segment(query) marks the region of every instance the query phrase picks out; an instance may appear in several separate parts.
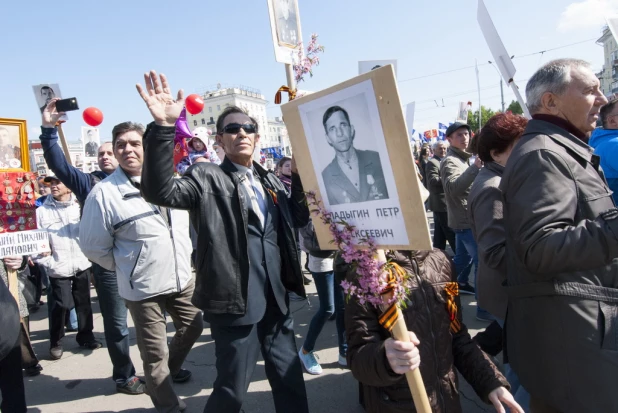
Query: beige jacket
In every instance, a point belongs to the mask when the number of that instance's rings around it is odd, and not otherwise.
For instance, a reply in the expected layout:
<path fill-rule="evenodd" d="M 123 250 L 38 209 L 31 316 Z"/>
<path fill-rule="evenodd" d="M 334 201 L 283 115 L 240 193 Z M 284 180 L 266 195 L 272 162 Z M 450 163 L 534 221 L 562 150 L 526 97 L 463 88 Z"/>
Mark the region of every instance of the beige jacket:
<path fill-rule="evenodd" d="M 454 147 L 449 147 L 446 157 L 441 161 L 440 168 L 440 176 L 443 185 L 446 198 L 448 217 L 448 226 L 453 229 L 470 229 L 470 225 L 467 217 L 467 199 L 472 184 L 480 169 L 473 164 L 471 166 L 469 161 L 471 154 Z"/>

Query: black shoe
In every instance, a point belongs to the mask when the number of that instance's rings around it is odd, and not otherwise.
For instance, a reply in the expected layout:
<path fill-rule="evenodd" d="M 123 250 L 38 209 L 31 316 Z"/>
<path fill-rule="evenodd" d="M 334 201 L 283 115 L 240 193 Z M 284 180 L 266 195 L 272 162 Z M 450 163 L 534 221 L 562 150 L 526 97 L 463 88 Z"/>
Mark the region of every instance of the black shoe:
<path fill-rule="evenodd" d="M 304 274 L 303 277 L 304 285 L 310 285 L 312 282 L 312 280 L 307 277 Z"/>
<path fill-rule="evenodd" d="M 24 372 L 26 376 L 30 376 L 31 377 L 39 375 L 40 373 L 43 369 L 41 365 L 39 364 L 34 365 L 36 366 L 32 366 L 24 369 Z"/>
<path fill-rule="evenodd" d="M 116 386 L 117 392 L 132 395 L 137 395 L 145 393 L 145 384 L 142 380 L 137 377 L 134 377 L 128 381 L 125 385 L 121 386 Z"/>
<path fill-rule="evenodd" d="M 328 320 L 330 321 L 334 321 L 336 318 L 336 313 L 333 313 L 329 318 Z"/>
<path fill-rule="evenodd" d="M 187 381 L 191 378 L 192 374 L 191 371 L 184 369 L 180 369 L 180 370 L 176 375 L 172 376 L 172 379 L 174 383 L 183 383 Z"/>
<path fill-rule="evenodd" d="M 459 287 L 459 293 L 461 294 L 465 294 L 474 295 L 475 293 L 475 288 L 468 284 L 461 284 L 460 282 Z"/>
<path fill-rule="evenodd" d="M 97 341 L 98 340 L 95 340 L 87 342 L 81 343 L 80 342 L 80 346 L 88 349 L 95 350 L 101 348 L 102 346 L 101 342 Z"/>
<path fill-rule="evenodd" d="M 61 358 L 63 354 L 63 349 L 61 345 L 57 345 L 59 346 L 53 347 L 50 350 L 50 358 L 53 360 L 57 360 Z"/>
<path fill-rule="evenodd" d="M 65 332 L 77 332 L 78 330 L 77 328 L 73 328 L 69 326 L 65 326 Z"/>

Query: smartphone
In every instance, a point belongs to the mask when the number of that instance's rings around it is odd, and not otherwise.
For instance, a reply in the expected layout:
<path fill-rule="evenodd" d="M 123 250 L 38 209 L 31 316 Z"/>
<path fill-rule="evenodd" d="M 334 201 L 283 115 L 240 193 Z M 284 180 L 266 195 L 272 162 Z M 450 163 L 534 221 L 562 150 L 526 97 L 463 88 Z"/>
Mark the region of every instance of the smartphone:
<path fill-rule="evenodd" d="M 74 97 L 72 98 L 62 99 L 57 101 L 56 104 L 56 108 L 58 112 L 65 112 L 77 110 L 79 109 L 78 103 L 76 98 Z"/>

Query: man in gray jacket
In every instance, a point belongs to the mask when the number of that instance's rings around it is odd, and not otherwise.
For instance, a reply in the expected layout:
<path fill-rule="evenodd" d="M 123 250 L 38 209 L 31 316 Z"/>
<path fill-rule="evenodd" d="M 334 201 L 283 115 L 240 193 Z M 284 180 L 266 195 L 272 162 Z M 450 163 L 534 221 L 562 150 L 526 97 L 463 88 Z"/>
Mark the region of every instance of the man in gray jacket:
<path fill-rule="evenodd" d="M 587 137 L 594 128 L 601 108 L 607 101 L 600 89 L 599 81 L 586 62 L 573 59 L 561 59 L 544 64 L 529 80 L 526 89 L 527 101 L 532 117 L 521 139 L 515 146 L 507 163 L 500 186 L 503 193 L 509 297 L 506 326 L 508 357 L 522 384 L 532 394 L 531 411 L 536 412 L 617 412 L 618 396 L 614 386 L 618 381 L 618 226 L 618 215 L 597 156 L 587 144 Z"/>
<path fill-rule="evenodd" d="M 89 259 L 105 268 L 116 272 L 119 294 L 124 299 L 134 321 L 138 347 L 143 361 L 147 391 L 158 413 L 174 413 L 184 410 L 186 404 L 178 398 L 171 382 L 185 382 L 191 377 L 191 372 L 180 367 L 203 329 L 203 323 L 200 311 L 191 304 L 195 284 L 191 269 L 190 258 L 192 249 L 189 237 L 189 217 L 187 212 L 159 207 L 147 202 L 141 197 L 140 189 L 143 155 L 142 139 L 144 127 L 128 121 L 115 126 L 112 132 L 112 144 L 119 166 L 114 173 L 93 188 L 86 201 L 80 227 L 80 244 L 84 253 Z M 165 311 L 173 318 L 176 333 L 168 347 Z"/>
<path fill-rule="evenodd" d="M 439 141 L 434 144 L 433 149 L 434 156 L 428 160 L 425 170 L 426 184 L 429 194 L 429 207 L 433 213 L 434 223 L 433 248 L 445 250 L 447 240 L 454 253 L 456 253 L 456 245 L 455 234 L 452 229 L 448 227 L 448 219 L 444 188 L 440 176 L 440 164 L 442 160 L 446 155 L 448 148 L 448 142 L 444 141 Z"/>
<path fill-rule="evenodd" d="M 475 294 L 475 288 L 469 284 L 469 277 L 473 263 L 475 284 L 478 264 L 477 246 L 467 216 L 467 198 L 472 184 L 482 166 L 482 162 L 478 157 L 471 165 L 470 160 L 472 154 L 467 151 L 470 139 L 471 128 L 465 123 L 454 122 L 445 132 L 450 145 L 446 156 L 442 161 L 440 167 L 440 174 L 446 198 L 448 218 L 448 226 L 455 232 L 456 242 L 456 253 L 453 259 L 455 266 L 460 293 L 467 294 Z M 477 306 L 477 319 L 484 321 L 489 321 L 493 319 L 491 315 Z"/>

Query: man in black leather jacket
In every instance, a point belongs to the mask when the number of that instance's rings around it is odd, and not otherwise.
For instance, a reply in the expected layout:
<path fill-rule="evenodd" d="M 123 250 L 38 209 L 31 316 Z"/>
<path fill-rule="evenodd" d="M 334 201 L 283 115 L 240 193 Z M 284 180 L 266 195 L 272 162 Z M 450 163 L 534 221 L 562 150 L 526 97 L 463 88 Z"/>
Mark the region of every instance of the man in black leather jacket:
<path fill-rule="evenodd" d="M 256 121 L 238 107 L 227 107 L 217 120 L 217 142 L 225 149 L 226 157 L 222 164 L 200 163 L 189 168 L 180 180 L 173 177 L 173 154 L 175 123 L 184 105 L 183 94 L 180 90 L 175 101 L 164 76 L 153 71 L 145 75 L 147 91 L 137 86 L 154 119 L 143 136 L 145 149 L 141 190 L 146 201 L 166 207 L 189 210 L 192 223 L 198 234 L 196 287 L 192 303 L 204 311 L 204 319 L 210 322 L 212 336 L 216 344 L 217 378 L 204 412 L 239 412 L 261 349 L 277 412 L 308 412 L 306 393 L 294 337 L 293 326 L 286 289 L 304 297 L 305 293 L 294 227 L 305 226 L 310 218 L 299 176 L 293 165 L 291 198 L 287 197 L 285 189 L 277 177 L 251 160 L 259 138 Z"/>

